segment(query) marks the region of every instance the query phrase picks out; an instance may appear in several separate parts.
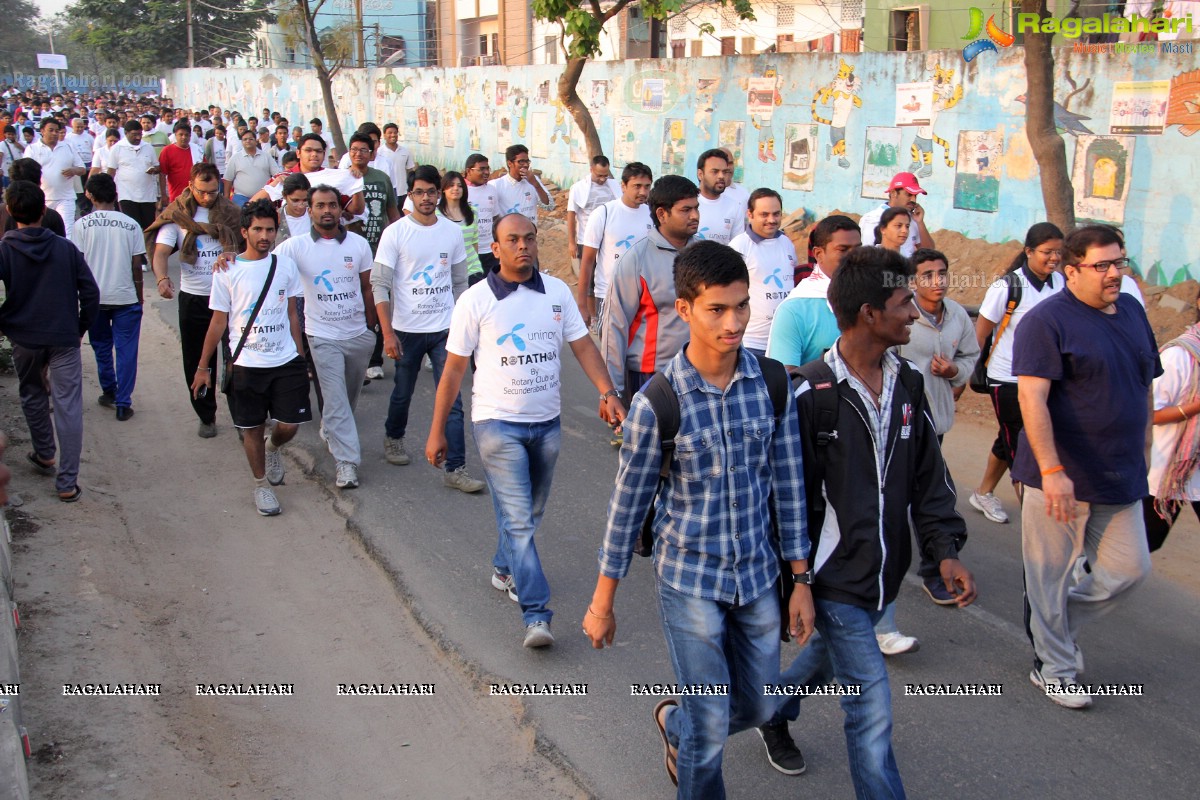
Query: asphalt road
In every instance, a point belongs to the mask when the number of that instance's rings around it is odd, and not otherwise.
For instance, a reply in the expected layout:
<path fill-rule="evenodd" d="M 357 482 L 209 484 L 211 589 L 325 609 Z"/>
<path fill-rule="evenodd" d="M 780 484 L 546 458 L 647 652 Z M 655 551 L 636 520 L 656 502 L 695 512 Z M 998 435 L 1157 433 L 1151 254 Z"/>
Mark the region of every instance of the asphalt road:
<path fill-rule="evenodd" d="M 1200 774 L 1200 712 L 1193 674 L 1200 657 L 1200 551 L 1195 520 L 1183 516 L 1164 549 L 1154 556 L 1155 575 L 1111 615 L 1084 632 L 1082 644 L 1089 682 L 1144 684 L 1144 696 L 1101 698 L 1085 713 L 1054 706 L 1030 684 L 1031 651 L 1021 629 L 1021 574 L 1019 524 L 992 525 L 965 501 L 993 436 L 992 428 L 966 420 L 949 433 L 945 448 L 971 534 L 962 558 L 979 582 L 980 600 L 967 611 L 930 604 L 911 575 L 899 601 L 899 627 L 923 642 L 919 652 L 890 659 L 896 756 L 910 796 L 952 795 L 957 798 L 1191 797 Z M 550 502 L 536 543 L 554 595 L 556 645 L 540 651 L 523 649 L 520 609 L 488 583 L 496 535 L 490 497 L 468 496 L 442 486 L 441 476 L 421 458 L 432 406 L 433 376 L 423 373 L 414 399 L 408 437 L 413 464 L 396 468 L 383 460 L 383 424 L 393 371 L 364 389 L 357 413 L 363 445 L 362 488 L 352 493 L 349 526 L 388 571 L 427 632 L 474 669 L 483 695 L 492 681 L 588 683 L 588 696 L 529 699 L 525 711 L 538 727 L 539 745 L 567 762 L 598 798 L 668 798 L 675 793 L 662 768 L 661 746 L 650 715 L 656 699 L 630 696 L 630 684 L 672 682 L 648 562 L 637 558 L 617 597 L 617 646 L 594 652 L 579 627 L 596 577 L 596 551 L 602 535 L 617 455 L 595 413 L 595 393 L 572 358 L 564 369 L 563 443 Z M 746 732 L 729 740 L 723 765 L 729 797 L 777 796 L 784 792 L 816 797 L 852 797 L 840 709 L 832 698 L 807 699 L 793 734 L 808 760 L 807 774 L 785 777 L 769 767 L 757 734 Z M 990 683 L 1004 687 L 1000 697 L 905 697 L 906 683 Z M 316 463 L 311 478 L 332 484 L 333 463 L 309 424 L 291 446 Z M 482 478 L 468 424 L 468 469 Z M 1015 517 L 1016 501 L 1007 487 L 999 493 Z M 175 304 L 157 301 L 155 306 L 171 321 Z M 236 444 L 223 410 L 222 440 Z M 190 415 L 180 386 L 180 413 Z M 785 659 L 796 651 L 784 645 Z"/>

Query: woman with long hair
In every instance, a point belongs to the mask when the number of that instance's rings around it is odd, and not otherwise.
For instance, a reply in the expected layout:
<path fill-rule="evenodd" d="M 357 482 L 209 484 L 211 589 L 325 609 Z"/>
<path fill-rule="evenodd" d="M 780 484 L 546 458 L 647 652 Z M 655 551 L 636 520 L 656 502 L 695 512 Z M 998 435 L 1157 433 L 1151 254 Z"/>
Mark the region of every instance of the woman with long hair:
<path fill-rule="evenodd" d="M 992 522 L 1007 523 L 1008 515 L 994 491 L 1005 472 L 1011 468 L 1023 422 L 1018 401 L 1017 379 L 1011 371 L 1015 333 L 1024 315 L 1041 301 L 1062 290 L 1066 278 L 1058 272 L 1063 262 L 1064 235 L 1059 228 L 1048 222 L 1034 224 L 1027 232 L 1023 248 L 1001 278 L 991 284 L 980 307 L 975 329 L 981 351 L 991 340 L 990 351 L 986 356 L 989 390 L 999 430 L 990 452 L 981 482 L 968 499 L 970 504 Z M 1013 484 L 1019 501 L 1021 496 L 1020 485 Z"/>
<path fill-rule="evenodd" d="M 485 277 L 478 255 L 478 233 L 476 216 L 467 201 L 468 191 L 464 177 L 456 171 L 446 171 L 441 182 L 441 196 L 437 208 L 437 214 L 458 224 L 462 230 L 467 255 L 468 275 L 469 285 L 473 285 Z"/>
<path fill-rule="evenodd" d="M 908 240 L 909 230 L 912 223 L 910 210 L 903 207 L 890 207 L 882 213 L 879 224 L 875 229 L 875 244 L 889 250 L 900 252 L 902 247 Z"/>

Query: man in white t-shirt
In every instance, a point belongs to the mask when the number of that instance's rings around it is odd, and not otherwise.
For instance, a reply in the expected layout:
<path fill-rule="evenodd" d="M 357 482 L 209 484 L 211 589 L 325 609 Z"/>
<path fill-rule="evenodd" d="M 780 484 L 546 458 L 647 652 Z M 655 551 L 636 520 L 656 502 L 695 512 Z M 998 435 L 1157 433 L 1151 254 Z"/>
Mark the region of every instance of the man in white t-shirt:
<path fill-rule="evenodd" d="M 63 220 L 69 239 L 76 214 L 76 195 L 72 179 L 85 175 L 87 171 L 75 150 L 61 140 L 62 127 L 54 117 L 46 117 L 41 126 L 41 139 L 26 148 L 24 156 L 36 160 L 42 167 L 42 187 L 46 200 L 46 205 L 59 213 Z"/>
<path fill-rule="evenodd" d="M 329 158 L 336 158 L 337 154 L 334 145 L 333 139 L 331 135 L 323 131 L 323 122 L 318 118 L 314 118 L 310 120 L 310 132 L 320 137 L 326 146 L 326 151 Z"/>
<path fill-rule="evenodd" d="M 507 148 L 505 154 L 507 172 L 490 182 L 496 189 L 498 205 L 498 214 L 521 213 L 537 226 L 537 211 L 539 206 L 548 210 L 554 210 L 553 199 L 530 169 L 531 162 L 528 147 L 517 144 Z"/>
<path fill-rule="evenodd" d="M 336 462 L 336 486 L 346 489 L 359 487 L 358 467 L 361 463 L 361 446 L 354 413 L 364 374 L 374 346 L 377 317 L 370 280 L 373 258 L 367 239 L 344 228 L 340 223 L 341 209 L 339 191 L 328 186 L 314 186 L 308 193 L 309 216 L 312 223 L 311 233 L 295 234 L 276 248 L 275 253 L 290 257 L 298 266 L 305 297 L 304 309 L 305 331 L 316 378 L 325 443 Z"/>
<path fill-rule="evenodd" d="M 209 305 L 214 264 L 223 253 L 236 254 L 240 248 L 240 217 L 236 206 L 219 193 L 219 178 L 214 165 L 202 163 L 193 166 L 189 186 L 163 217 L 155 221 L 146 231 L 147 241 L 154 237 L 152 264 L 159 295 L 165 299 L 176 297 L 175 288 L 168 274 L 168 258 L 177 249 L 180 253 L 180 281 L 178 289 L 179 330 L 185 381 L 189 385 L 197 367 L 216 368 L 215 354 L 210 355 L 210 361 L 200 361 L 205 338 L 213 317 Z M 198 434 L 202 439 L 216 436 L 215 420 L 217 407 L 215 393 L 209 392 L 202 396 L 191 395 L 192 406 L 200 422 Z M 192 209 L 189 219 L 170 213 L 178 205 Z M 209 233 L 214 227 L 218 235 L 214 237 Z"/>
<path fill-rule="evenodd" d="M 574 273 L 577 277 L 580 272 L 584 233 L 591 213 L 600 206 L 616 198 L 620 191 L 619 183 L 612 178 L 609 159 L 601 154 L 592 158 L 588 176 L 572 185 L 568 194 L 568 207 L 566 217 L 569 258 Z"/>
<path fill-rule="evenodd" d="M 612 425 L 624 420 L 625 410 L 566 284 L 537 270 L 536 226 L 516 212 L 499 219 L 493 248 L 500 266 L 464 294 L 453 310 L 444 381 L 439 387 L 425 453 L 430 464 L 440 466 L 449 448 L 445 428 L 459 402 L 459 390 L 473 355 L 477 368 L 473 378 L 472 413 L 475 438 L 496 509 L 499 538 L 493 561 L 492 585 L 520 604 L 525 628 L 524 647 L 543 647 L 552 644 L 550 590 L 533 542 L 544 511 L 561 442 L 561 376 L 563 344 L 567 344 L 600 395 L 600 417 Z"/>
<path fill-rule="evenodd" d="M 83 163 L 85 170 L 84 176 L 72 179 L 73 188 L 76 196 L 76 205 L 78 217 L 91 211 L 91 206 L 84 195 L 83 181 L 90 172 L 96 138 L 93 134 L 88 131 L 86 117 L 74 117 L 69 123 L 71 130 L 67 132 L 63 138 L 64 142 L 73 149 Z"/>
<path fill-rule="evenodd" d="M 498 264 L 491 247 L 493 239 L 492 229 L 499 207 L 495 186 L 489 182 L 491 173 L 488 158 L 480 153 L 473 153 L 466 158 L 464 174 L 468 189 L 468 202 L 476 218 L 478 238 L 478 256 L 485 275 L 495 269 Z"/>
<path fill-rule="evenodd" d="M 697 160 L 697 179 L 699 186 L 699 203 L 700 223 L 696 237 L 728 244 L 732 238 L 744 230 L 747 209 L 737 196 L 726 192 L 729 178 L 732 173 L 731 162 L 723 150 L 711 149 L 703 152 Z"/>
<path fill-rule="evenodd" d="M 428 355 L 432 364 L 435 385 L 440 383 L 446 360 L 446 344 L 454 300 L 467 288 L 467 264 L 464 239 L 457 224 L 435 214 L 441 178 L 435 167 L 425 165 L 417 169 L 411 194 L 414 212 L 390 225 L 383 234 L 376 253 L 371 280 L 383 337 L 383 353 L 396 361 L 395 380 L 385 424 L 385 458 L 393 465 L 407 465 L 411 460 L 404 446 L 409 408 L 423 358 Z M 451 444 L 444 477 L 444 485 L 470 493 L 482 491 L 484 484 L 466 474 L 465 435 L 461 399 L 456 398 L 444 431 Z"/>
<path fill-rule="evenodd" d="M 344 220 L 350 219 L 366 210 L 363 180 L 347 170 L 325 168 L 326 158 L 325 142 L 319 135 L 311 133 L 301 137 L 298 153 L 301 174 L 306 174 L 311 186 L 328 185 L 338 190 L 342 198 Z M 288 173 L 278 173 L 265 187 L 253 196 L 252 200 L 267 198 L 278 204 L 283 198 L 282 183 Z"/>
<path fill-rule="evenodd" d="M 581 314 L 590 327 L 594 327 L 603 316 L 603 305 L 615 264 L 635 243 L 645 237 L 654 226 L 647 202 L 653 178 L 649 167 L 639 162 L 631 162 L 621 172 L 621 196 L 604 204 L 591 215 L 581 238 L 583 248 L 577 290 L 577 303 Z"/>
<path fill-rule="evenodd" d="M 749 200 L 750 192 L 741 184 L 735 183 L 733 177 L 735 169 L 735 164 L 733 152 L 728 146 L 722 146 L 719 148 L 727 157 L 727 165 L 725 170 L 726 180 L 726 188 L 723 194 L 728 195 L 731 200 L 735 200 L 742 208 L 746 208 Z"/>
<path fill-rule="evenodd" d="M 126 421 L 134 415 L 131 400 L 136 382 L 140 331 L 143 312 L 143 269 L 146 259 L 143 233 L 136 221 L 116 210 L 116 185 L 112 177 L 102 173 L 89 178 L 85 188 L 93 211 L 75 222 L 71 239 L 84 255 L 100 289 L 100 312 L 87 332 L 97 365 L 97 374 L 102 391 L 97 403 L 106 407 L 114 407 L 117 421 Z"/>
<path fill-rule="evenodd" d="M 156 152 L 150 142 L 143 142 L 143 131 L 139 121 L 131 120 L 125 124 L 125 138 L 113 145 L 108 155 L 107 164 L 107 173 L 115 177 L 119 207 L 122 212 L 138 221 L 144 231 L 154 221 L 159 193 L 159 179 L 160 169 Z"/>
<path fill-rule="evenodd" d="M 883 213 L 888 207 L 907 208 L 910 214 L 911 222 L 908 239 L 901 247 L 900 252 L 906 257 L 911 257 L 918 248 L 935 248 L 934 241 L 925 224 L 924 209 L 916 200 L 917 196 L 927 194 L 913 173 L 903 172 L 895 175 L 888 188 L 888 201 L 863 215 L 859 221 L 863 244 L 870 245 L 875 243 L 875 229 L 879 224 Z"/>
<path fill-rule="evenodd" d="M 283 484 L 285 474 L 281 448 L 295 436 L 301 423 L 312 420 L 307 364 L 302 356 L 302 331 L 296 299 L 303 294 L 297 263 L 287 256 L 271 254 L 277 231 L 277 212 L 270 202 L 261 201 L 246 205 L 241 213 L 246 248 L 227 269 L 212 275 L 211 311 L 212 319 L 204 341 L 200 362 L 210 362 L 225 335 L 234 354 L 229 402 L 233 422 L 243 433 L 242 441 L 254 481 L 254 502 L 262 516 L 278 515 L 282 510 L 271 487 Z M 192 393 L 196 397 L 214 392 L 212 369 L 199 367 L 192 380 Z M 265 434 L 268 419 L 276 420 L 270 434 Z"/>
<path fill-rule="evenodd" d="M 793 243 L 780 229 L 782 218 L 782 199 L 778 193 L 768 188 L 759 188 L 749 195 L 748 228 L 731 240 L 730 246 L 744 257 L 750 278 L 750 317 L 743 336 L 743 346 L 757 356 L 765 355 L 776 308 L 786 299 L 793 288 L 797 255 Z"/>
<path fill-rule="evenodd" d="M 409 180 L 418 165 L 408 148 L 401 144 L 398 139 L 399 129 L 397 123 L 389 122 L 383 126 L 383 149 L 387 150 L 390 156 L 394 171 L 392 177 L 398 200 L 398 207 L 402 207 L 408 192 Z"/>

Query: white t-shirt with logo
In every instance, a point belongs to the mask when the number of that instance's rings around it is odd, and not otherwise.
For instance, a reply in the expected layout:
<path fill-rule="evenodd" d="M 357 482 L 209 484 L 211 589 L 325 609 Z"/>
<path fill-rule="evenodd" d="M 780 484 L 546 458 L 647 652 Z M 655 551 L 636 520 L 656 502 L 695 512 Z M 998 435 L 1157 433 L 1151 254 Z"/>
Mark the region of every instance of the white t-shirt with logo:
<path fill-rule="evenodd" d="M 490 182 L 479 186 L 468 184 L 468 204 L 472 209 L 476 218 L 478 234 L 478 248 L 480 253 L 491 253 L 491 246 L 494 240 L 492 228 L 499 206 L 495 188 Z"/>
<path fill-rule="evenodd" d="M 487 280 L 478 282 L 464 293 L 455 307 L 447 344 L 447 351 L 463 357 L 474 355 L 476 366 L 473 382 L 471 417 L 474 422 L 493 419 L 517 422 L 543 422 L 556 418 L 561 412 L 560 372 L 564 345 L 589 336 L 568 285 L 543 272 L 541 276 L 545 295 L 523 285 L 502 300 L 497 299 Z"/>
<path fill-rule="evenodd" d="M 741 254 L 746 262 L 750 278 L 750 301 L 751 315 L 744 334 L 743 343 L 745 347 L 765 351 L 776 309 L 788 296 L 794 286 L 794 272 L 797 261 L 795 247 L 789 238 L 781 233 L 770 239 L 759 238 L 747 230 L 732 239 L 729 246 Z"/>
<path fill-rule="evenodd" d="M 64 170 L 84 167 L 83 162 L 72 147 L 61 141 L 52 149 L 39 139 L 27 147 L 23 156 L 36 160 L 42 167 L 41 185 L 47 202 L 67 200 L 75 200 L 74 178 L 61 175 Z"/>
<path fill-rule="evenodd" d="M 116 210 L 96 210 L 74 222 L 70 239 L 83 253 L 100 289 L 100 304 L 105 305 L 120 306 L 138 303 L 132 270 L 132 257 L 146 253 L 142 229 L 135 220 Z"/>
<path fill-rule="evenodd" d="M 394 330 L 409 332 L 437 332 L 449 329 L 454 302 L 451 265 L 466 261 L 465 245 L 460 226 L 442 217 L 437 217 L 432 225 L 422 225 L 408 215 L 384 229 L 374 260 L 393 269 L 392 293 L 392 324 Z"/>
<path fill-rule="evenodd" d="M 224 249 L 219 241 L 205 234 L 197 236 L 196 244 L 198 252 L 195 264 L 187 264 L 180 260 L 180 290 L 195 295 L 209 295 L 212 287 L 213 265 Z M 155 242 L 174 248 L 181 245 L 185 235 L 175 223 L 169 223 L 159 228 Z M 207 223 L 209 219 L 209 209 L 198 206 L 193 218 L 196 223 Z"/>
<path fill-rule="evenodd" d="M 635 243 L 645 237 L 653 226 L 648 204 L 644 204 L 632 209 L 619 198 L 602 205 L 590 216 L 582 241 L 583 246 L 598 249 L 594 277 L 594 295 L 599 298 L 605 298 L 617 262 Z"/>
<path fill-rule="evenodd" d="M 153 145 L 145 141 L 136 146 L 132 145 L 127 138 L 122 138 L 110 150 L 106 168 L 116 170 L 114 175 L 119 200 L 134 202 L 155 202 L 158 198 L 158 175 L 146 173 L 146 169 L 158 166 L 158 160 Z"/>
<path fill-rule="evenodd" d="M 301 296 L 303 292 L 297 266 L 293 260 L 285 256 L 277 256 L 278 261 L 275 275 L 243 348 L 235 363 L 243 367 L 266 368 L 279 367 L 297 358 L 298 354 L 291 332 L 288 314 L 288 298 Z M 253 261 L 236 258 L 228 269 L 213 276 L 209 308 L 228 313 L 228 332 L 231 351 L 237 347 L 268 275 L 271 261 L 269 257 Z"/>
<path fill-rule="evenodd" d="M 987 376 L 992 381 L 1015 383 L 1017 378 L 1012 375 L 1013 345 L 1016 329 L 1024 315 L 1039 303 L 1065 288 L 1065 278 L 1060 272 L 1051 273 L 1041 291 L 1034 290 L 1024 275 L 1024 268 L 1018 272 L 1022 285 L 1021 299 L 1001 337 L 996 341 L 993 334 L 993 343 L 990 359 L 987 363 Z M 1007 306 L 1009 287 L 1007 282 L 997 279 L 988 289 L 979 310 L 979 315 L 995 323 L 997 331 Z"/>
<path fill-rule="evenodd" d="M 370 246 L 365 238 L 352 232 L 345 232 L 345 240 L 319 238 L 315 240 L 307 231 L 301 235 L 293 236 L 275 248 L 275 254 L 289 257 L 297 264 L 305 296 L 304 311 L 306 333 L 315 337 L 339 341 L 353 338 L 367 332 L 360 274 L 372 270 L 373 262 Z"/>
<path fill-rule="evenodd" d="M 327 185 L 338 190 L 339 194 L 348 197 L 363 192 L 363 179 L 356 177 L 348 170 L 334 169 L 324 169 L 302 174 L 309 180 L 311 189 L 323 185 Z M 268 184 L 264 187 L 267 194 L 273 202 L 280 202 L 283 198 L 283 180 L 274 185 Z"/>
<path fill-rule="evenodd" d="M 698 195 L 700 220 L 696 238 L 712 240 L 728 245 L 732 238 L 744 231 L 747 209 L 737 196 L 724 191 L 716 200 L 708 200 L 702 195 Z"/>
<path fill-rule="evenodd" d="M 501 215 L 512 213 L 521 213 L 537 225 L 538 207 L 538 196 L 534 187 L 527 179 L 516 181 L 506 173 L 489 182 L 496 189 L 497 205 L 497 213 Z"/>

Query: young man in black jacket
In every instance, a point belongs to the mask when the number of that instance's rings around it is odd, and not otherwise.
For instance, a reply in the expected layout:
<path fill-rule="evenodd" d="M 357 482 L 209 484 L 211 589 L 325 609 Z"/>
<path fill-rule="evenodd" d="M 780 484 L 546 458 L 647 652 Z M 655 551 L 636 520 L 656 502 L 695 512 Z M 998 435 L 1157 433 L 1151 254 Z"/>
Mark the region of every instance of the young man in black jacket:
<path fill-rule="evenodd" d="M 817 632 L 780 679 L 783 685 L 816 688 L 836 678 L 845 693 L 841 697 L 852 778 L 858 798 L 903 798 L 904 793 L 891 742 L 891 699 L 886 668 L 872 628 L 894 598 L 911 560 L 910 512 L 922 550 L 939 564 L 942 579 L 961 607 L 970 604 L 977 596 L 972 576 L 956 557 L 966 535 L 965 522 L 955 510 L 956 497 L 940 451 L 918 371 L 889 348 L 907 343 L 918 311 L 913 301 L 911 261 L 896 253 L 868 246 L 849 253 L 830 284 L 828 296 L 842 334 L 823 358 L 803 366 L 796 392 L 803 451 L 809 534 L 812 541 L 812 587 Z M 804 772 L 804 760 L 787 732 L 787 723 L 799 715 L 799 698 L 793 697 L 760 729 L 772 765 L 787 775 Z"/>
<path fill-rule="evenodd" d="M 99 312 L 99 289 L 78 247 L 40 225 L 45 209 L 45 195 L 37 184 L 17 179 L 5 190 L 5 206 L 18 227 L 0 238 L 0 278 L 6 289 L 6 300 L 0 307 L 0 329 L 13 343 L 13 357 L 18 377 L 21 403 L 34 448 L 26 457 L 38 472 L 46 475 L 55 474 L 55 432 L 60 450 L 56 483 L 59 499 L 69 503 L 81 494 L 77 482 L 83 434 L 81 339 Z M 53 394 L 54 422 L 50 418 L 48 389 Z M 45 384 L 43 369 L 49 367 L 49 388 Z"/>

